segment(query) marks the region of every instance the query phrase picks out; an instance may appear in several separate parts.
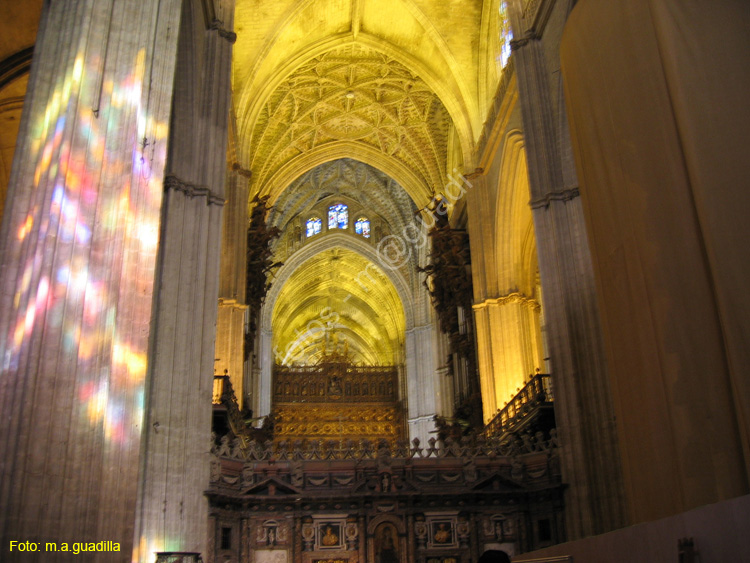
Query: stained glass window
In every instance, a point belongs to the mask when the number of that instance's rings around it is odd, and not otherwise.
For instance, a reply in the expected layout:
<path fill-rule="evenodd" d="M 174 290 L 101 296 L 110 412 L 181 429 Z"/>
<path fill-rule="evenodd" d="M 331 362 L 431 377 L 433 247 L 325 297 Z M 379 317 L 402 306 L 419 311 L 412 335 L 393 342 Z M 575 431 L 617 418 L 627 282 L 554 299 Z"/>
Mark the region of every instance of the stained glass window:
<path fill-rule="evenodd" d="M 330 207 L 328 213 L 328 228 L 333 229 L 337 228 L 342 229 L 346 229 L 348 226 L 348 209 L 346 205 L 342 204 L 337 204 Z"/>
<path fill-rule="evenodd" d="M 359 217 L 355 223 L 355 233 L 361 235 L 366 238 L 370 238 L 370 221 L 364 217 Z"/>
<path fill-rule="evenodd" d="M 321 232 L 322 224 L 321 218 L 314 217 L 309 219 L 306 223 L 306 231 L 307 237 L 311 237 Z"/>
<path fill-rule="evenodd" d="M 497 59 L 500 69 L 504 69 L 507 64 L 511 53 L 511 46 L 510 44 L 513 38 L 513 35 L 508 14 L 507 1 L 501 1 L 499 8 L 499 53 Z"/>

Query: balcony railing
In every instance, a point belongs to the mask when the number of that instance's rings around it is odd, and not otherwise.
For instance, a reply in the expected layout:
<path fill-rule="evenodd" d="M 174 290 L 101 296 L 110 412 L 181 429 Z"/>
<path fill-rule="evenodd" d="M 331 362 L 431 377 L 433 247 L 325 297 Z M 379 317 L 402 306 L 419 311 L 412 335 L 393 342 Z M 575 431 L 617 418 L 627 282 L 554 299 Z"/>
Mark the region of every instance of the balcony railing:
<path fill-rule="evenodd" d="M 485 436 L 499 436 L 517 429 L 543 409 L 551 410 L 554 399 L 550 374 L 536 374 L 531 379 L 496 415 L 485 427 Z"/>

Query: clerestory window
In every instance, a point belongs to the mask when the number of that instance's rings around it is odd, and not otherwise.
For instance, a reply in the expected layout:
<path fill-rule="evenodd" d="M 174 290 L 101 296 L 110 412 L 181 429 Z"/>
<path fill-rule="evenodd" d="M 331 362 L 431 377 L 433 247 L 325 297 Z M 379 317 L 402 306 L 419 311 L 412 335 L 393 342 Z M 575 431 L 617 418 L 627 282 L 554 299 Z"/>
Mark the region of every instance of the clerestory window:
<path fill-rule="evenodd" d="M 346 229 L 348 226 L 348 207 L 343 204 L 336 204 L 329 207 L 328 216 L 328 229 Z"/>
<path fill-rule="evenodd" d="M 355 233 L 362 236 L 366 238 L 370 238 L 370 221 L 364 217 L 359 217 L 355 223 Z"/>
<path fill-rule="evenodd" d="M 306 235 L 308 238 L 318 234 L 321 232 L 322 224 L 322 220 L 317 217 L 311 217 L 306 223 Z"/>

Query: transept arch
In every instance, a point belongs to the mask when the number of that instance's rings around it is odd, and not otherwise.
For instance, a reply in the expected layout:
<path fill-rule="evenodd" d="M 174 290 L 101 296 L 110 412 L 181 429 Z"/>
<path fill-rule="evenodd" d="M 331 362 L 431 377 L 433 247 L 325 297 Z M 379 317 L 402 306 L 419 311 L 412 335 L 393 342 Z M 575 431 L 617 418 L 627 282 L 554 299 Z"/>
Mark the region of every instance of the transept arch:
<path fill-rule="evenodd" d="M 405 189 L 418 208 L 425 206 L 431 199 L 432 193 L 420 180 L 417 175 L 400 161 L 364 144 L 357 144 L 351 141 L 335 141 L 299 154 L 278 170 L 260 190 L 259 195 L 270 195 L 269 203 L 274 204 L 292 182 L 317 166 L 342 158 L 353 158 L 381 171 L 392 178 Z"/>

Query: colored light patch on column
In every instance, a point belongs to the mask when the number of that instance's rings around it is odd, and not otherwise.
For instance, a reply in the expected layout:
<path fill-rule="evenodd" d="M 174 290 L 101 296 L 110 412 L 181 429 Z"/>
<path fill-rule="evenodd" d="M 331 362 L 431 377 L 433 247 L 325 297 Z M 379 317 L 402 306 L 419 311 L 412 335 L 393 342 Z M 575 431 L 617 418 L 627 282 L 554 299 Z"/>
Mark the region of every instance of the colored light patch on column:
<path fill-rule="evenodd" d="M 26 236 L 30 233 L 34 223 L 33 217 L 29 215 L 26 219 L 18 233 L 18 238 L 20 241 L 24 240 Z"/>
<path fill-rule="evenodd" d="M 126 369 L 130 378 L 138 380 L 142 379 L 145 375 L 147 363 L 147 359 L 145 354 L 141 352 L 131 350 L 127 345 L 121 344 L 116 344 L 114 348 L 114 355 L 113 360 L 115 365 Z"/>
<path fill-rule="evenodd" d="M 152 178 L 152 167 L 162 169 L 166 156 L 167 123 L 156 122 L 141 109 L 146 58 L 144 49 L 139 50 L 130 76 L 116 84 L 109 80 L 104 85 L 104 95 L 112 94 L 97 117 L 86 104 L 73 105 L 70 97 L 78 95 L 86 66 L 82 56 L 77 57 L 71 73 L 57 86 L 41 118 L 33 124 L 32 159 L 34 207 L 13 230 L 19 244 L 27 244 L 37 229 L 38 250 L 29 256 L 14 298 L 15 316 L 3 358 L 4 367 L 17 366 L 24 343 L 35 331 L 59 327 L 61 353 L 77 361 L 78 377 L 95 379 L 81 386 L 78 397 L 88 423 L 101 426 L 106 441 L 123 443 L 140 435 L 143 420 L 148 341 L 140 334 L 131 338 L 133 327 L 147 327 L 151 316 L 150 301 L 153 279 L 143 273 L 152 267 L 159 240 L 160 206 L 163 190 L 161 177 Z M 124 130 L 135 133 L 131 150 L 123 150 L 118 139 L 108 146 L 106 132 Z M 51 270 L 49 260 L 52 251 L 59 260 Z"/>

